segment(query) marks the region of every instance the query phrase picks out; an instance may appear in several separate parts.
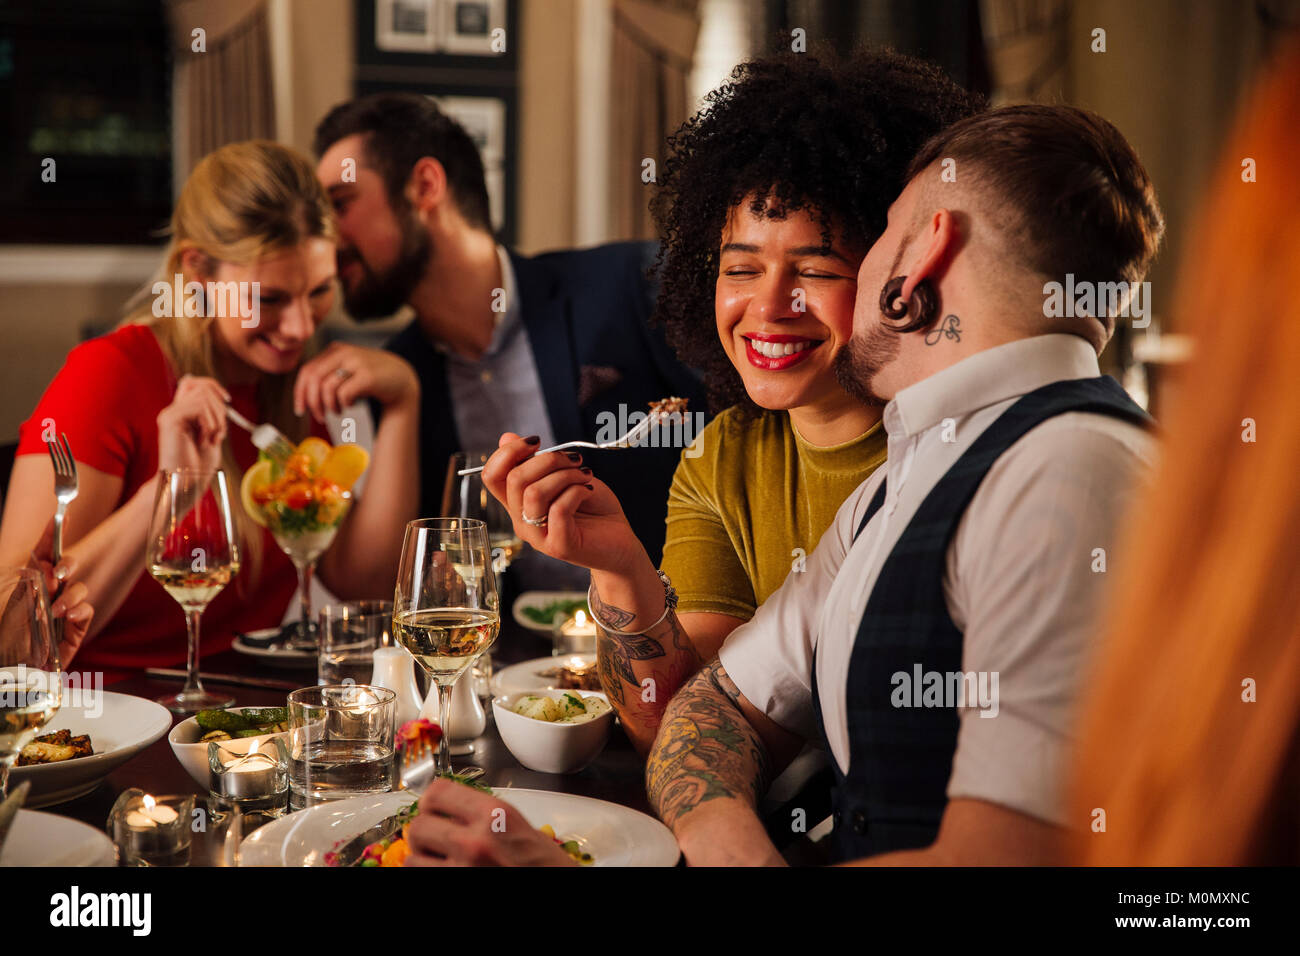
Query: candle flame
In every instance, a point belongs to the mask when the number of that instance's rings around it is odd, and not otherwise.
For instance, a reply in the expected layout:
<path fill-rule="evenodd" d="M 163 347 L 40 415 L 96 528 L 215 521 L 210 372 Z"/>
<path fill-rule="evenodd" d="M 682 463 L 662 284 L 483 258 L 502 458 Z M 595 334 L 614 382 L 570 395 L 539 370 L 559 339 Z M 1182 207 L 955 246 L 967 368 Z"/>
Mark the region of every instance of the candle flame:
<path fill-rule="evenodd" d="M 253 741 L 248 751 L 247 752 L 247 756 L 251 756 L 258 753 L 258 749 L 260 745 L 260 741 Z"/>
<path fill-rule="evenodd" d="M 577 609 L 574 620 L 575 624 L 579 627 L 585 626 L 587 622 L 587 614 L 581 609 Z"/>
<path fill-rule="evenodd" d="M 143 797 L 142 801 L 147 812 L 153 810 L 156 805 L 156 799 L 151 795 L 146 794 Z"/>

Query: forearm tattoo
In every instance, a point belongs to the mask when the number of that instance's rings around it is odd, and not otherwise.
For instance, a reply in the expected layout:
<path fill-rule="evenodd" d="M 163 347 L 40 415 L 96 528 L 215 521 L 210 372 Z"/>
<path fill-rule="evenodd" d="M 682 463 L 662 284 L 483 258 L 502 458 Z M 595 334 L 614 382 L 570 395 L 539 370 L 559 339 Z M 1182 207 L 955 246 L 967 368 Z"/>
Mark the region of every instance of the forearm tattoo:
<path fill-rule="evenodd" d="M 597 667 L 602 686 L 631 736 L 643 741 L 642 749 L 648 746 L 661 721 L 664 709 L 678 687 L 700 668 L 702 662 L 674 612 L 645 634 L 627 635 L 610 633 L 598 623 L 597 650 Z M 596 596 L 593 590 L 593 616 L 595 611 Z"/>
<path fill-rule="evenodd" d="M 608 628 L 621 631 L 627 628 L 637 617 L 634 613 L 606 603 L 602 601 L 597 590 L 593 587 L 589 592 L 591 612 L 596 621 Z"/>
<path fill-rule="evenodd" d="M 766 788 L 772 764 L 761 738 L 739 710 L 740 692 L 717 658 L 675 695 L 666 711 L 647 764 L 646 777 L 649 800 L 661 819 L 671 827 L 685 813 L 714 798 L 744 799 L 755 806 Z"/>

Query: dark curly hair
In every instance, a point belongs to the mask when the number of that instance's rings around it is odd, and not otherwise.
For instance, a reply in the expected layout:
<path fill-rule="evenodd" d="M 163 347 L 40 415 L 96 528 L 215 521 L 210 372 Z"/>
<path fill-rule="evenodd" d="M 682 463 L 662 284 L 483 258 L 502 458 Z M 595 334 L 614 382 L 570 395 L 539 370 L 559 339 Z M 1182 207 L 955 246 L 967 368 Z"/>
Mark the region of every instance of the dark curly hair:
<path fill-rule="evenodd" d="M 818 55 L 783 53 L 737 65 L 727 82 L 707 95 L 704 107 L 672 136 L 650 207 L 663 241 L 655 267 L 661 283 L 655 316 L 678 355 L 704 374 L 715 413 L 737 404 L 750 415 L 758 411 L 718 339 L 713 315 L 721 235 L 730 210 L 748 196 L 757 196 L 754 213 L 777 219 L 805 208 L 822 227 L 829 244 L 833 222 L 848 243 L 869 247 L 885 228 L 888 207 L 902 190 L 910 160 L 926 140 L 951 124 L 984 109 L 983 98 L 960 87 L 935 66 L 889 50 L 871 50 L 842 60 L 818 51 Z M 776 201 L 765 209 L 762 201 L 770 196 Z"/>

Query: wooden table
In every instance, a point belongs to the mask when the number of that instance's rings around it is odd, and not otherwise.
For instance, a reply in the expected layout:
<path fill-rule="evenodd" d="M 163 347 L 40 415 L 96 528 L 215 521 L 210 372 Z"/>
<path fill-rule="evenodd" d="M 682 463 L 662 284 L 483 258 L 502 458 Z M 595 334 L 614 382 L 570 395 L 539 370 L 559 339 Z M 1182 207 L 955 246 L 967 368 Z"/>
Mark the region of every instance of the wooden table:
<path fill-rule="evenodd" d="M 577 774 L 544 774 L 524 768 L 506 748 L 495 728 L 489 704 L 487 730 L 476 742 L 473 756 L 453 757 L 453 767 L 472 762 L 487 771 L 484 779 L 490 786 L 548 790 L 603 799 L 650 814 L 645 794 L 642 762 L 619 725 L 614 727 L 606 747 L 593 763 Z M 119 793 L 134 786 L 155 794 L 195 794 L 207 796 L 176 759 L 165 736 L 111 773 L 94 791 L 75 800 L 44 808 L 48 812 L 65 815 L 102 829 Z M 265 677 L 301 682 L 302 687 L 316 684 L 314 669 L 304 671 L 270 668 L 255 659 L 231 650 L 203 658 L 202 672 Z M 503 614 L 502 633 L 492 652 L 497 667 L 550 654 L 550 638 L 530 632 Z M 153 699 L 178 691 L 181 681 L 151 678 L 141 675 L 106 686 L 106 690 Z M 284 706 L 286 691 L 211 685 L 212 690 L 232 693 L 238 706 Z M 208 852 L 195 852 L 194 864 L 211 862 Z M 185 717 L 178 715 L 172 725 Z"/>

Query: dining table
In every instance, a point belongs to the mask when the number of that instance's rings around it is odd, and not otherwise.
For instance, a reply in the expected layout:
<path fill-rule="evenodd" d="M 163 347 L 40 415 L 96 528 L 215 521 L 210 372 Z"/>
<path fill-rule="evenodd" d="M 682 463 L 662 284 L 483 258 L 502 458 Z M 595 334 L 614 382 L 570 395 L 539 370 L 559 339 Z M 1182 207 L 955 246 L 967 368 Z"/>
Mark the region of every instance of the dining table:
<path fill-rule="evenodd" d="M 453 769 L 470 763 L 486 771 L 480 781 L 499 791 L 511 788 L 554 791 L 607 801 L 651 814 L 644 787 L 644 763 L 617 722 L 604 748 L 594 761 L 579 772 L 566 774 L 543 773 L 525 768 L 509 751 L 495 727 L 490 702 L 485 702 L 487 724 L 484 733 L 473 741 L 474 751 L 471 755 L 452 758 Z M 109 774 L 92 792 L 64 803 L 45 807 L 44 811 L 64 815 L 103 830 L 119 793 L 136 787 L 154 795 L 196 795 L 196 805 L 220 810 L 220 804 L 193 780 L 174 754 L 165 735 Z M 297 669 L 269 665 L 262 660 L 231 649 L 203 656 L 200 673 L 283 681 L 284 688 L 246 687 L 206 681 L 212 688 L 235 696 L 235 706 L 284 706 L 290 688 L 317 685 L 314 665 Z M 552 637 L 524 628 L 508 614 L 503 614 L 501 632 L 491 651 L 494 669 L 552 654 Z M 104 686 L 106 690 L 153 700 L 175 692 L 178 680 L 146 675 L 142 672 Z M 218 846 L 199 835 L 195 838 L 189 863 L 193 866 L 222 865 L 223 857 Z M 172 727 L 189 715 L 174 714 Z M 508 792 L 497 794 L 508 801 Z"/>

